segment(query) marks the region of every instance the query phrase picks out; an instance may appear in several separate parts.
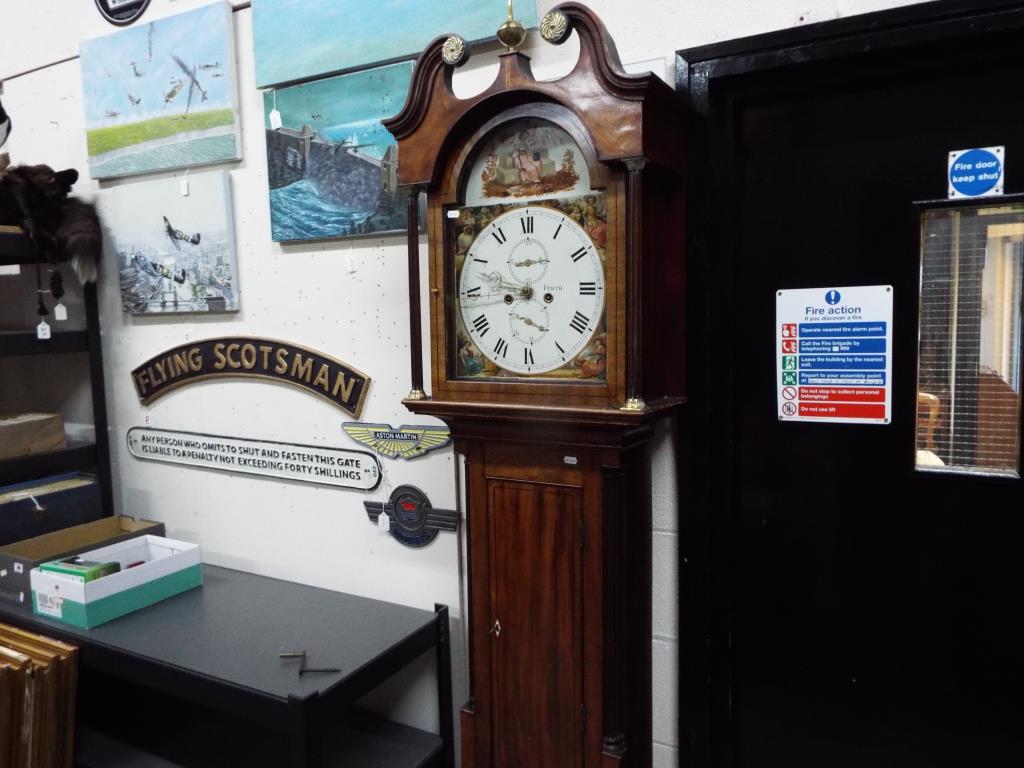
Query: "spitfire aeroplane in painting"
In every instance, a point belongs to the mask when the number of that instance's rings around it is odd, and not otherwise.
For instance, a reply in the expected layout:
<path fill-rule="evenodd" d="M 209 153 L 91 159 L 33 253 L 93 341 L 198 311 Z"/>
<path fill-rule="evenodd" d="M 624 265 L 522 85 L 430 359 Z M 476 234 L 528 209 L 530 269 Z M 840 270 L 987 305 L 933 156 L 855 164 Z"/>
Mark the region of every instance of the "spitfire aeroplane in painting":
<path fill-rule="evenodd" d="M 188 176 L 188 195 L 181 194 L 182 179 L 160 179 L 106 190 L 101 196 L 100 205 L 104 220 L 110 230 L 119 265 L 123 310 L 132 314 L 228 312 L 238 310 L 234 236 L 231 211 L 229 177 L 225 171 Z"/>

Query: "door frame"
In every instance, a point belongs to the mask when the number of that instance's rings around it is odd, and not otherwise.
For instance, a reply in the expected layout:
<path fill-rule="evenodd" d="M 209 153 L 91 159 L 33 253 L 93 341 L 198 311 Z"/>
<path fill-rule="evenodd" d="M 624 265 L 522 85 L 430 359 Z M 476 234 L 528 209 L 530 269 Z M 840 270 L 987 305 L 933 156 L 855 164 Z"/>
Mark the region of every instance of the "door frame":
<path fill-rule="evenodd" d="M 728 305 L 736 283 L 740 248 L 728 213 L 738 205 L 743 160 L 739 151 L 736 116 L 744 98 L 779 94 L 818 68 L 850 74 L 862 63 L 883 56 L 912 65 L 915 50 L 1024 30 L 1024 5 L 1006 0 L 940 0 L 813 24 L 677 51 L 676 86 L 693 113 L 687 136 L 690 173 L 687 204 L 690 229 L 688 238 L 687 343 L 689 405 L 677 444 L 682 492 L 680 523 L 680 615 L 684 617 L 680 639 L 680 761 L 696 766 L 738 766 L 740 733 L 734 706 L 734 668 L 731 638 L 734 620 L 736 586 L 729 542 L 738 520 L 738 491 L 735 447 L 738 436 L 731 416 L 737 360 L 710 345 L 714 304 Z"/>

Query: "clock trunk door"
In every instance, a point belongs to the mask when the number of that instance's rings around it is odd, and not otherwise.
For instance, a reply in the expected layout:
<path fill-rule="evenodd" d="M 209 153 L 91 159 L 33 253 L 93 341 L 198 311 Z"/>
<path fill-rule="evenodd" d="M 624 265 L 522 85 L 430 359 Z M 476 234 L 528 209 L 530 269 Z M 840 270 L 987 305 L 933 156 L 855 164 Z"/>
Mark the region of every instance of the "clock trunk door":
<path fill-rule="evenodd" d="M 579 489 L 528 482 L 491 481 L 489 485 L 489 539 L 491 567 L 491 644 L 494 768 L 569 767 L 578 765 L 581 754 L 580 729 L 582 657 L 579 631 L 581 614 L 579 526 L 582 512 Z"/>

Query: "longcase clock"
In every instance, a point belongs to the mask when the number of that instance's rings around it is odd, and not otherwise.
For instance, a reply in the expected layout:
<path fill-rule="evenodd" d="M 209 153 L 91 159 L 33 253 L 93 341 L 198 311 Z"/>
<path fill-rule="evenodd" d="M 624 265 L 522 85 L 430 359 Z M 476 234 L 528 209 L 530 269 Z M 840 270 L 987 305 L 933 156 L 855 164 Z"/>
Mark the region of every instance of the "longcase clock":
<path fill-rule="evenodd" d="M 469 57 L 465 41 L 454 35 L 437 38 L 419 57 L 407 105 L 385 125 L 399 142 L 399 181 L 408 192 L 412 391 L 404 403 L 413 412 L 441 418 L 450 426 L 456 450 L 466 458 L 471 693 L 461 714 L 463 765 L 476 768 L 561 768 L 651 765 L 651 503 L 647 443 L 659 420 L 672 417 L 684 403 L 684 110 L 675 92 L 654 75 L 627 75 L 600 19 L 579 3 L 564 3 L 543 17 L 541 35 L 555 45 L 577 34 L 581 51 L 573 71 L 556 81 L 537 81 L 519 47 L 526 33 L 510 15 L 497 34 L 505 46 L 495 83 L 478 95 L 460 100 L 451 90 L 453 71 Z M 430 396 L 425 395 L 422 366 L 417 199 L 424 189 L 428 197 Z"/>

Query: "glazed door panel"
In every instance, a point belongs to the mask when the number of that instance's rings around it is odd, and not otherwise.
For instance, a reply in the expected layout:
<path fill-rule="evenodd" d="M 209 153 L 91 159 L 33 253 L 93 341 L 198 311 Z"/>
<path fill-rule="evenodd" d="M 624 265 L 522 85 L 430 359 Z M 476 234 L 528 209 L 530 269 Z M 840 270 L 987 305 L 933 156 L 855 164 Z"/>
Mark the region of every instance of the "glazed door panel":
<path fill-rule="evenodd" d="M 492 481 L 488 485 L 488 523 L 491 569 L 491 655 L 494 768 L 569 768 L 577 765 L 581 753 L 579 723 L 581 678 L 579 529 L 581 510 L 580 490 L 537 483 Z"/>

